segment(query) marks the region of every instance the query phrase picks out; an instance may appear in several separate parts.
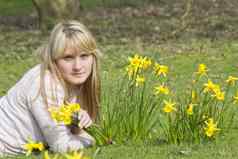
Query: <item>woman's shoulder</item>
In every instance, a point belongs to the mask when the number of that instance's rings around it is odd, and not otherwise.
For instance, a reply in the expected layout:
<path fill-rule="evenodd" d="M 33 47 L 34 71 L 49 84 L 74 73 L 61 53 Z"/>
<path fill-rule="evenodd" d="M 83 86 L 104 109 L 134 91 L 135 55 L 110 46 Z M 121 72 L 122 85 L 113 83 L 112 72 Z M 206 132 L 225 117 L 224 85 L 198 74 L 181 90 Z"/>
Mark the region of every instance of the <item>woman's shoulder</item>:
<path fill-rule="evenodd" d="M 43 73 L 42 71 L 41 64 L 38 64 L 36 65 L 26 72 L 24 76 L 26 77 L 24 78 L 30 79 L 30 81 L 28 81 L 38 85 L 42 82 L 39 80 L 43 79 L 44 82 L 43 82 L 45 86 L 44 87 L 58 86 L 59 88 L 60 84 L 60 83 L 58 79 L 48 70 L 43 70 Z"/>
<path fill-rule="evenodd" d="M 41 66 L 41 64 L 38 64 L 34 66 L 26 72 L 23 76 L 23 78 L 26 78 L 31 80 L 32 81 L 36 81 L 38 83 L 41 77 L 41 76 L 45 76 L 43 78 L 46 84 L 48 81 L 52 81 L 53 79 L 56 80 L 53 77 L 53 76 L 49 70 L 45 70 L 43 75 L 41 69 L 42 64 Z"/>
<path fill-rule="evenodd" d="M 29 78 L 34 77 L 37 78 L 35 77 L 40 76 L 40 69 L 41 65 L 39 64 L 38 64 L 34 66 L 26 72 L 23 76 L 24 77 L 29 77 L 27 78 L 31 77 Z"/>
<path fill-rule="evenodd" d="M 37 99 L 34 97 L 38 97 L 39 93 L 39 91 L 44 91 L 45 96 L 50 100 L 56 97 L 59 98 L 63 98 L 64 96 L 64 90 L 60 82 L 54 76 L 49 70 L 45 70 L 41 71 L 41 64 L 40 64 L 31 68 L 25 75 L 26 76 L 25 79 L 27 80 L 26 85 L 28 85 L 29 90 L 27 94 L 28 97 L 30 97 L 30 99 Z"/>

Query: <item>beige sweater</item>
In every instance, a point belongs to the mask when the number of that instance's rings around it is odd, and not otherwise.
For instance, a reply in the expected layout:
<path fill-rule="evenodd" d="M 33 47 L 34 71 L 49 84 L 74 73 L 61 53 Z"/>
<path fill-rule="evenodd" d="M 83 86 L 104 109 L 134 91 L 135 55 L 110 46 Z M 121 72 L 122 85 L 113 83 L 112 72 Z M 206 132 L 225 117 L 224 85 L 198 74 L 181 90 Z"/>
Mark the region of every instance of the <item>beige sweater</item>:
<path fill-rule="evenodd" d="M 37 65 L 26 73 L 7 93 L 6 95 L 0 98 L 0 154 L 7 155 L 12 155 L 21 153 L 25 153 L 23 146 L 28 140 L 30 138 L 35 141 L 40 141 L 48 145 L 51 150 L 57 152 L 64 152 L 70 150 L 75 150 L 83 148 L 92 145 L 92 139 L 88 138 L 83 135 L 74 135 L 70 132 L 69 128 L 62 124 L 57 123 L 52 120 L 48 111 L 44 104 L 43 99 L 41 95 L 37 96 L 39 92 L 40 84 L 40 65 Z M 47 92 L 47 98 L 49 103 L 54 106 L 61 105 L 63 102 L 64 93 L 63 89 L 60 84 L 56 82 L 52 82 L 53 80 L 49 72 L 48 72 L 45 78 L 45 85 Z M 57 100 L 51 97 L 53 93 L 57 96 Z M 76 98 L 72 98 L 72 104 Z"/>

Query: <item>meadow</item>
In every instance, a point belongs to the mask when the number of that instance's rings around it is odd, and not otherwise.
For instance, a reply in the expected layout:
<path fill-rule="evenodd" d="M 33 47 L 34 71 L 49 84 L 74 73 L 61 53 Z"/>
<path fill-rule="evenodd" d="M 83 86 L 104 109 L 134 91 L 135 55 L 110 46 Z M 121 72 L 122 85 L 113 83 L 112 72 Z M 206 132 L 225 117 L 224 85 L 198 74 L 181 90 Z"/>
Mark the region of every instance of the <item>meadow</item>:
<path fill-rule="evenodd" d="M 98 12 L 94 10 L 90 13 L 83 13 L 85 18 L 79 19 L 87 24 L 95 35 L 103 55 L 101 61 L 102 93 L 103 91 L 102 107 L 106 106 L 107 101 L 114 100 L 118 97 L 118 93 L 111 91 L 116 85 L 118 80 L 123 80 L 122 74 L 126 72 L 126 67 L 128 63 L 128 57 L 132 57 L 136 54 L 150 58 L 170 68 L 168 72 L 170 87 L 177 91 L 178 95 L 184 96 L 186 90 L 191 87 L 187 85 L 192 81 L 193 74 L 201 63 L 205 64 L 208 69 L 209 76 L 216 81 L 226 81 L 229 75 L 237 77 L 238 75 L 237 71 L 238 67 L 237 61 L 238 57 L 238 42 L 235 35 L 231 37 L 227 37 L 228 33 L 223 36 L 205 36 L 204 30 L 202 31 L 196 28 L 184 32 L 177 38 L 173 38 L 164 40 L 161 36 L 166 36 L 166 28 L 168 23 L 175 23 L 172 28 L 167 29 L 172 29 L 178 25 L 176 20 L 157 19 L 156 17 L 148 15 L 139 15 L 135 18 L 132 16 L 124 16 L 128 14 L 124 9 L 120 14 L 108 8 L 106 17 L 102 12 L 100 16 L 96 16 Z M 237 122 L 238 118 L 235 115 L 233 124 L 230 129 L 221 133 L 216 136 L 215 140 L 209 140 L 199 143 L 193 143 L 183 142 L 179 144 L 167 143 L 163 138 L 161 133 L 155 134 L 152 139 L 144 142 L 129 140 L 125 142 L 112 142 L 112 144 L 100 145 L 84 150 L 84 153 L 91 158 L 100 159 L 119 159 L 123 158 L 148 159 L 184 159 L 188 158 L 193 159 L 203 158 L 212 159 L 220 159 L 225 158 L 230 159 L 237 158 L 238 152 L 238 127 Z M 48 35 L 42 35 L 39 30 L 34 28 L 28 29 L 23 29 L 13 25 L 11 26 L 1 25 L 0 28 L 0 84 L 0 96 L 3 96 L 27 70 L 39 62 L 35 50 L 46 41 Z M 4 9 L 1 4 L 2 15 L 16 15 L 17 9 L 13 11 L 8 9 Z M 18 5 L 19 10 L 32 11 L 28 0 L 23 1 L 28 5 Z M 42 158 L 41 154 L 40 155 L 20 156 L 16 158 Z M 92 7 L 89 2 L 84 4 L 89 8 Z M 235 111 L 238 105 L 231 104 Z M 10 5 L 7 7 L 14 8 L 16 4 Z M 159 124 L 154 128 L 161 130 Z M 223 35 L 224 32 L 220 31 L 217 35 Z M 163 30 L 158 31 L 156 25 Z"/>

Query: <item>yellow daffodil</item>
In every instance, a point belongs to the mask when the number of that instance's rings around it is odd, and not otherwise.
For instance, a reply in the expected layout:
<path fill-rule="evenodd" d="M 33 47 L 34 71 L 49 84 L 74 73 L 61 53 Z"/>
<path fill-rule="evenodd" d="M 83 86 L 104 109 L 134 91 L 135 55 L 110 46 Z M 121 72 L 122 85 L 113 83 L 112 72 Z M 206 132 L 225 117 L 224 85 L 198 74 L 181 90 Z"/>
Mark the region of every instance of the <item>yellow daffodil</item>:
<path fill-rule="evenodd" d="M 224 97 L 225 93 L 219 90 L 216 90 L 215 93 L 214 97 L 215 96 L 217 100 L 222 101 L 224 101 Z"/>
<path fill-rule="evenodd" d="M 168 87 L 167 87 L 163 85 L 159 85 L 154 88 L 155 90 L 155 95 L 162 94 L 168 95 L 169 94 L 169 90 Z"/>
<path fill-rule="evenodd" d="M 236 81 L 238 80 L 238 77 L 229 76 L 227 80 L 226 81 L 228 84 L 234 86 Z"/>
<path fill-rule="evenodd" d="M 143 68 L 145 70 L 151 66 L 152 62 L 149 58 L 140 56 L 137 54 L 135 55 L 133 56 L 135 57 L 130 57 L 128 58 L 129 62 L 129 64 L 126 68 L 127 73 L 130 79 L 134 74 L 140 73 Z"/>
<path fill-rule="evenodd" d="M 206 122 L 205 120 L 206 127 L 204 128 L 206 136 L 210 137 L 214 136 L 216 132 L 220 130 L 220 129 L 217 128 L 217 123 L 214 123 L 214 120 L 211 118 L 209 118 Z"/>
<path fill-rule="evenodd" d="M 213 92 L 218 89 L 218 86 L 215 84 L 209 79 L 207 83 L 204 84 L 204 88 L 205 87 L 203 91 L 204 92 Z"/>
<path fill-rule="evenodd" d="M 145 82 L 145 78 L 141 76 L 137 75 L 136 80 L 136 86 L 138 86 L 144 83 Z"/>
<path fill-rule="evenodd" d="M 129 77 L 130 80 L 132 76 L 133 76 L 134 72 L 134 71 L 133 67 L 129 66 L 127 68 L 126 66 L 126 71 Z"/>
<path fill-rule="evenodd" d="M 77 103 L 71 103 L 67 105 L 68 108 L 71 112 L 75 112 L 80 110 L 80 105 Z"/>
<path fill-rule="evenodd" d="M 158 64 L 159 63 L 155 63 L 154 67 L 154 71 L 157 76 L 163 75 L 165 78 L 167 74 L 169 69 L 168 68 L 167 66 Z"/>
<path fill-rule="evenodd" d="M 141 67 L 142 56 L 141 58 L 140 56 L 136 54 L 136 55 L 133 56 L 135 57 L 129 57 L 128 59 L 130 63 L 126 68 L 127 74 L 128 72 L 129 77 L 129 79 L 132 75 L 137 73 Z"/>
<path fill-rule="evenodd" d="M 51 159 L 49 155 L 47 150 L 46 152 L 45 150 L 43 159 Z M 52 159 L 57 159 L 58 157 L 58 155 L 55 155 Z"/>
<path fill-rule="evenodd" d="M 186 111 L 188 115 L 193 115 L 193 111 L 194 103 L 193 105 L 192 103 L 188 105 L 187 111 Z"/>
<path fill-rule="evenodd" d="M 211 80 L 208 80 L 208 82 L 204 84 L 204 88 L 205 86 L 204 91 L 204 92 L 208 92 L 212 90 L 213 90 L 215 85 L 214 84 Z"/>
<path fill-rule="evenodd" d="M 195 91 L 193 90 L 192 89 L 191 97 L 193 102 L 197 102 L 198 101 L 198 97 Z"/>
<path fill-rule="evenodd" d="M 151 66 L 152 62 L 151 60 L 146 57 L 144 57 L 141 62 L 142 66 L 142 67 L 144 70 Z"/>
<path fill-rule="evenodd" d="M 176 103 L 175 103 L 168 101 L 164 100 L 165 105 L 164 106 L 163 110 L 165 113 L 169 113 L 177 110 L 174 106 Z"/>
<path fill-rule="evenodd" d="M 235 96 L 233 96 L 233 102 L 234 104 L 238 103 L 238 91 L 237 91 Z"/>
<path fill-rule="evenodd" d="M 26 154 L 27 156 L 31 154 L 33 150 L 37 150 L 40 151 L 44 150 L 44 146 L 42 142 L 36 142 L 31 139 L 28 139 L 28 144 L 27 142 L 24 146 L 23 144 L 23 148 L 28 152 Z"/>
<path fill-rule="evenodd" d="M 44 154 L 44 158 L 42 159 L 50 159 L 48 152 L 49 151 L 45 151 Z"/>
<path fill-rule="evenodd" d="M 206 65 L 204 64 L 199 64 L 198 69 L 198 71 L 196 73 L 200 75 L 200 76 L 207 75 L 208 70 Z"/>
<path fill-rule="evenodd" d="M 80 105 L 77 103 L 71 103 L 73 104 L 63 105 L 59 107 L 51 107 L 49 110 L 50 113 L 53 120 L 57 122 L 62 122 L 66 125 L 70 125 L 72 122 L 72 117 L 73 113 L 79 111 L 80 109 Z"/>
<path fill-rule="evenodd" d="M 74 151 L 73 154 L 67 154 L 64 156 L 68 159 L 90 159 L 87 157 L 83 156 L 83 154 L 81 151 L 80 153 L 76 151 Z"/>
<path fill-rule="evenodd" d="M 224 101 L 224 98 L 225 92 L 222 92 L 219 85 L 215 84 L 210 80 L 208 80 L 208 82 L 204 84 L 204 88 L 205 87 L 203 91 L 204 92 L 208 92 L 212 93 L 212 96 L 216 97 L 216 99 L 220 101 Z"/>
<path fill-rule="evenodd" d="M 141 64 L 141 60 L 142 60 L 140 56 L 137 54 L 135 54 L 133 58 L 129 57 L 129 58 L 130 65 L 137 67 L 139 67 Z"/>
<path fill-rule="evenodd" d="M 56 122 L 62 122 L 66 125 L 67 125 L 71 124 L 72 120 L 71 122 L 71 117 L 72 113 L 67 109 L 66 110 L 65 106 L 61 106 L 60 108 L 53 107 L 49 109 L 49 111 L 53 120 Z"/>

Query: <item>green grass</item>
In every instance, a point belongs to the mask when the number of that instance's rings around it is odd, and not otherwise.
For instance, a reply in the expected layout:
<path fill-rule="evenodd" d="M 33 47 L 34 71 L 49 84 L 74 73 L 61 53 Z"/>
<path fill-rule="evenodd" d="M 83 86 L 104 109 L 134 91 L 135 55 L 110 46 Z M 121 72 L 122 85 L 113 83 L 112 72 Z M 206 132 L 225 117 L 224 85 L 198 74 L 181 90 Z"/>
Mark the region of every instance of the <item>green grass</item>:
<path fill-rule="evenodd" d="M 110 8 L 115 7 L 132 6 L 140 6 L 146 3 L 146 1 L 140 0 L 119 0 L 121 1 L 117 0 L 96 0 L 98 1 L 92 0 L 82 0 L 81 3 L 82 7 L 86 9 L 87 8 L 88 10 L 88 8 L 92 9 L 98 7 L 108 7 Z"/>
<path fill-rule="evenodd" d="M 3 15 L 13 16 L 11 15 L 19 15 L 19 13 L 22 15 L 29 15 L 29 13 L 31 13 L 33 9 L 33 5 L 31 0 L 1 0 L 0 3 L 0 13 L 1 17 Z"/>
<path fill-rule="evenodd" d="M 87 149 L 83 152 L 88 156 L 93 157 L 93 156 L 97 159 L 155 159 L 199 159 L 203 158 L 210 159 L 225 159 L 223 158 L 231 159 L 235 159 L 238 154 L 238 150 L 237 145 L 238 145 L 237 130 L 235 130 L 228 135 L 219 139 L 221 140 L 211 143 L 207 143 L 200 145 L 186 145 L 186 144 L 178 146 L 174 145 L 169 145 L 157 143 L 153 144 L 137 144 L 117 145 L 113 145 L 102 147 L 98 147 Z M 17 158 L 25 159 L 29 158 L 29 159 L 37 157 L 40 158 L 39 154 L 38 156 L 30 156 L 28 157 L 20 156 Z"/>
<path fill-rule="evenodd" d="M 149 45 L 144 48 L 144 52 L 140 53 L 153 57 L 158 57 L 161 63 L 167 64 L 170 68 L 170 74 L 173 78 L 170 80 L 174 81 L 174 87 L 178 90 L 183 88 L 187 81 L 189 81 L 192 73 L 196 68 L 197 64 L 204 63 L 209 67 L 211 73 L 215 78 L 218 74 L 222 75 L 221 78 L 225 79 L 230 74 L 237 76 L 237 62 L 238 41 L 217 41 L 212 43 L 207 40 L 193 40 L 189 42 L 183 41 L 172 42 L 158 46 Z M 238 140 L 237 129 L 234 129 L 233 131 L 222 136 L 212 143 L 206 143 L 199 145 L 186 145 L 186 144 L 179 146 L 163 144 L 158 141 L 148 144 L 136 144 L 130 143 L 123 145 L 113 145 L 96 148 L 87 149 L 86 152 L 89 156 L 94 156 L 97 149 L 96 158 L 99 159 L 135 158 L 142 159 L 146 158 L 151 159 L 164 158 L 183 159 L 190 158 L 195 159 L 204 158 L 213 159 L 226 158 L 231 159 L 238 155 Z M 0 94 L 4 95 L 9 88 L 22 76 L 22 74 L 37 62 L 33 52 L 41 42 L 39 42 L 39 37 L 36 32 L 17 32 L 13 30 L 6 33 L 2 31 L 2 39 L 7 38 L 7 41 L 2 40 L 3 44 L 0 48 L 0 60 Z M 122 71 L 122 67 L 126 64 L 127 57 L 138 51 L 133 46 L 136 44 L 132 43 L 125 45 L 113 45 L 105 43 L 100 43 L 103 48 L 104 55 L 102 59 L 102 81 L 105 85 L 117 77 L 118 71 Z M 198 50 L 202 44 L 204 46 L 204 50 Z M 23 37 L 26 39 L 32 39 L 21 42 Z M 40 37 L 44 41 L 46 37 Z M 237 123 L 233 126 L 237 127 Z M 8 37 L 3 35 L 8 34 Z M 174 52 L 170 50 L 175 50 Z"/>
<path fill-rule="evenodd" d="M 10 16 L 15 15 L 28 15 L 34 11 L 34 7 L 32 3 L 32 0 L 1 0 L 0 3 L 0 15 L 6 15 Z M 146 1 L 140 0 L 98 0 L 80 0 L 80 3 L 83 10 L 94 9 L 98 7 L 105 7 L 110 8 L 114 7 L 133 6 L 139 6 L 144 5 Z"/>
<path fill-rule="evenodd" d="M 221 159 L 226 158 L 233 159 L 238 154 L 237 151 L 238 150 L 237 145 L 238 143 L 237 138 L 237 134 L 236 136 L 237 131 L 236 131 L 225 137 L 215 143 L 208 143 L 201 145 L 183 145 L 179 146 L 162 144 L 150 145 L 114 145 L 101 148 L 99 152 L 96 156 L 97 159 L 111 159 L 109 158 L 118 159 L 124 158 L 133 159 L 155 159 L 159 158 L 164 159 L 199 159 L 203 158 L 212 159 Z M 89 154 L 91 154 L 97 150 L 91 149 Z"/>

